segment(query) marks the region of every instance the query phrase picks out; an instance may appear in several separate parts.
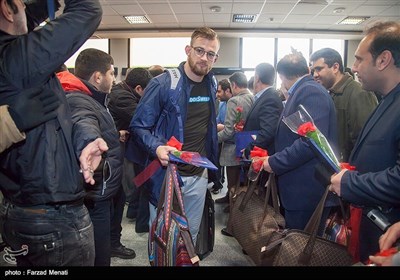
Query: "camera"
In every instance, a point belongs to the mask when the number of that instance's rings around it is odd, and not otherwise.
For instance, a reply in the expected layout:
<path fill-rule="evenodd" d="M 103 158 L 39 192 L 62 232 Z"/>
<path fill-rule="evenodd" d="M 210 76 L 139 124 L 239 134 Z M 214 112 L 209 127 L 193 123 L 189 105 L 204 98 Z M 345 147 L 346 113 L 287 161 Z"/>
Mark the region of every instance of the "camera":
<path fill-rule="evenodd" d="M 54 19 L 55 13 L 59 9 L 61 5 L 60 6 L 59 0 L 23 0 L 26 7 L 26 11 L 27 19 L 28 30 L 30 31 L 34 30 L 37 26 L 47 19 L 47 18 Z"/>
<path fill-rule="evenodd" d="M 383 231 L 385 232 L 390 225 L 391 227 L 391 223 L 388 220 L 382 213 L 382 212 L 377 209 L 373 209 L 367 213 L 367 217 L 377 226 Z"/>

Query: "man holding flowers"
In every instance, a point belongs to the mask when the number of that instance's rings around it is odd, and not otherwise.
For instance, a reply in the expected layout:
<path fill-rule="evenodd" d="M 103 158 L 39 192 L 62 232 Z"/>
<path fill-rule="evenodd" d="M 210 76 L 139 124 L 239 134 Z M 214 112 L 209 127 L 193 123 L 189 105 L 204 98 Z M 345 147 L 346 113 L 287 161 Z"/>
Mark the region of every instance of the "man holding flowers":
<path fill-rule="evenodd" d="M 277 71 L 287 91 L 289 96 L 281 117 L 275 137 L 275 152 L 264 161 L 264 170 L 275 173 L 277 177 L 277 183 L 287 228 L 294 229 L 304 229 L 327 187 L 314 176 L 315 168 L 319 163 L 315 154 L 306 141 L 298 134 L 291 131 L 282 120 L 297 111 L 302 104 L 312 118 L 316 127 L 324 134 L 331 146 L 337 147 L 337 136 L 336 115 L 333 101 L 324 87 L 316 82 L 310 74 L 308 65 L 301 53 L 296 52 L 285 56 L 277 63 Z M 337 200 L 331 194 L 327 200 L 321 221 L 319 234 L 321 234 L 331 206 L 337 205 Z"/>
<path fill-rule="evenodd" d="M 394 223 L 400 220 L 400 155 L 399 151 L 400 143 L 400 49 L 400 22 L 380 22 L 368 29 L 365 36 L 361 41 L 355 53 L 355 62 L 352 68 L 353 72 L 357 74 L 363 89 L 373 91 L 382 95 L 382 99 L 365 124 L 350 155 L 349 164 L 356 166 L 356 171 L 343 170 L 331 178 L 331 184 L 330 189 L 335 192 L 345 200 L 363 208 L 363 214 L 361 219 L 359 240 L 361 261 L 367 260 L 368 256 L 376 253 L 385 247 L 379 248 L 379 239 L 383 232 L 367 215 L 372 209 L 379 210 L 383 217 L 390 223 Z"/>

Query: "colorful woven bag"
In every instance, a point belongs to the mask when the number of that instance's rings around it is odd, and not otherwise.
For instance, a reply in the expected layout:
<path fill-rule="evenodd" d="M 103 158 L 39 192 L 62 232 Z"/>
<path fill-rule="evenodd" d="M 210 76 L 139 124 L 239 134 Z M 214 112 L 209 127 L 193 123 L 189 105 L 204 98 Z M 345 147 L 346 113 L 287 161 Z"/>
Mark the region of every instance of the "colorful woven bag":
<path fill-rule="evenodd" d="M 182 195 L 177 175 L 177 169 L 175 164 L 169 163 L 167 169 L 157 209 L 157 217 L 154 221 L 150 230 L 148 247 L 149 259 L 151 266 L 198 266 L 199 258 L 195 251 L 191 236 L 189 231 L 188 222 L 184 211 Z"/>

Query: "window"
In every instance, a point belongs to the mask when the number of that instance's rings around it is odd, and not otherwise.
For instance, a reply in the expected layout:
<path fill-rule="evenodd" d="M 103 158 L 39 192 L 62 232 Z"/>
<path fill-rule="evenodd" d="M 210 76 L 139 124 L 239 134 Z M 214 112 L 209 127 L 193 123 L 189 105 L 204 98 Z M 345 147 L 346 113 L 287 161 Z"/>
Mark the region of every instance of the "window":
<path fill-rule="evenodd" d="M 190 38 L 130 38 L 130 67 L 148 67 L 152 65 L 160 65 L 164 67 L 177 67 L 182 61 L 186 61 L 187 57 L 185 51 L 185 46 L 190 44 Z"/>
<path fill-rule="evenodd" d="M 320 49 L 329 47 L 338 51 L 342 58 L 343 61 L 344 57 L 344 40 L 336 39 L 313 39 L 312 44 L 312 52 L 314 52 Z"/>
<path fill-rule="evenodd" d="M 292 49 L 294 49 L 299 52 L 301 52 L 308 63 L 309 59 L 309 53 L 310 39 L 298 38 L 278 38 L 278 40 L 277 63 L 281 59 L 286 55 L 292 53 Z M 281 85 L 281 81 L 278 74 L 277 73 L 276 84 L 276 88 L 280 89 Z"/>
<path fill-rule="evenodd" d="M 88 39 L 75 54 L 70 57 L 65 63 L 68 68 L 74 68 L 75 66 L 75 62 L 77 57 L 82 50 L 89 48 L 95 48 L 103 51 L 107 53 L 109 53 L 109 40 L 107 39 Z"/>
<path fill-rule="evenodd" d="M 277 62 L 281 59 L 286 55 L 292 53 L 292 48 L 299 52 L 301 52 L 304 57 L 308 62 L 309 58 L 309 51 L 310 39 L 296 38 L 278 38 L 278 43 Z"/>
<path fill-rule="evenodd" d="M 243 38 L 242 64 L 242 68 L 255 68 L 259 64 L 265 62 L 274 65 L 275 47 L 274 40 L 276 39 L 272 38 Z"/>

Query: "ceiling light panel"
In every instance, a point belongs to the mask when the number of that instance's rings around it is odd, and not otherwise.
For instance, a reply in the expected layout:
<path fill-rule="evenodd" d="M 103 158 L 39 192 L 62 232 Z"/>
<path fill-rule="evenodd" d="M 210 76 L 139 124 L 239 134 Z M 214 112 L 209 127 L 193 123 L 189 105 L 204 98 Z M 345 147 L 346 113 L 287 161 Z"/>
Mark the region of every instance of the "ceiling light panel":
<path fill-rule="evenodd" d="M 144 15 L 140 16 L 124 16 L 125 19 L 131 24 L 141 24 L 150 23 L 150 20 Z"/>

